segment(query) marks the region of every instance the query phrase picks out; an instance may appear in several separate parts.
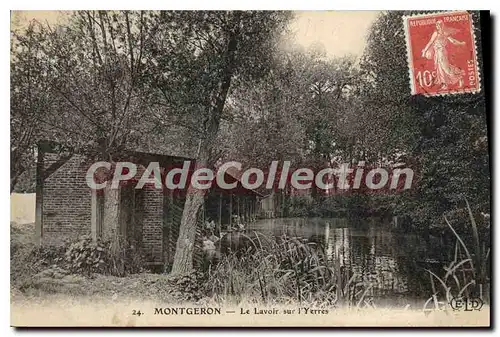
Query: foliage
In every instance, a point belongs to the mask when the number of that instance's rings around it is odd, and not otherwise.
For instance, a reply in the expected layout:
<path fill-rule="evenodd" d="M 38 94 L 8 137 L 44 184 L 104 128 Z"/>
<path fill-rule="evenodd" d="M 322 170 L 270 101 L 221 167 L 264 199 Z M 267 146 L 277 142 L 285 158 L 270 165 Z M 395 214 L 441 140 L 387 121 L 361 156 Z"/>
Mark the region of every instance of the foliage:
<path fill-rule="evenodd" d="M 398 160 L 415 170 L 416 178 L 411 191 L 399 194 L 387 200 L 387 204 L 397 215 L 410 217 L 414 229 L 425 231 L 436 225 L 442 226 L 441 214 L 453 211 L 457 208 L 465 209 L 462 202 L 463 198 L 476 200 L 476 216 L 481 212 L 489 213 L 489 201 L 490 179 L 484 91 L 476 95 L 470 94 L 427 97 L 410 95 L 402 16 L 412 12 L 391 11 L 381 14 L 372 27 L 368 39 L 368 44 L 360 64 L 365 81 L 359 98 L 363 108 L 359 117 L 366 125 L 362 134 L 369 136 L 368 151 L 377 155 L 375 159 Z M 481 64 L 481 45 L 479 44 L 478 57 Z M 476 27 L 476 35 L 480 37 L 480 28 Z M 473 18 L 478 19 L 477 12 L 472 12 Z"/>
<path fill-rule="evenodd" d="M 147 52 L 152 69 L 148 76 L 150 88 L 153 92 L 155 104 L 160 106 L 179 124 L 185 126 L 198 141 L 197 153 L 190 155 L 197 159 L 196 163 L 197 167 L 213 167 L 221 156 L 221 150 L 218 145 L 220 127 L 223 120 L 232 119 L 232 113 L 226 108 L 231 88 L 241 83 L 259 81 L 270 68 L 279 37 L 290 17 L 290 13 L 275 11 L 167 11 L 152 13 L 154 26 L 163 28 L 153 32 L 154 42 L 148 45 Z M 192 193 L 188 190 L 180 227 L 177 247 L 171 272 L 179 275 L 191 273 L 193 263 L 193 245 L 185 245 L 184 242 L 194 242 L 196 234 L 196 217 L 204 199 L 200 193 Z"/>
<path fill-rule="evenodd" d="M 357 276 L 350 273 L 340 265 L 338 261 L 329 261 L 323 247 L 318 247 L 317 243 L 298 238 L 282 236 L 268 246 L 263 245 L 258 242 L 254 242 L 254 248 L 246 254 L 239 254 L 233 253 L 222 257 L 218 264 L 209 271 L 207 286 L 207 296 L 211 298 L 218 303 L 240 303 L 244 301 L 263 303 L 306 303 L 320 307 L 342 305 L 365 306 L 366 290 L 370 285 L 357 282 Z"/>
<path fill-rule="evenodd" d="M 294 165 L 307 165 L 317 170 L 332 165 L 332 161 L 349 160 L 352 128 L 351 124 L 354 120 L 355 114 L 351 113 L 355 100 L 354 92 L 358 84 L 358 73 L 352 57 L 327 59 L 323 46 L 316 44 L 307 50 L 288 41 L 287 46 L 276 52 L 274 69 L 258 84 L 248 83 L 239 87 L 232 91 L 233 99 L 229 107 L 235 116 L 223 131 L 228 139 L 226 156 L 232 159 L 236 158 L 248 166 L 268 167 L 272 160 L 289 160 Z"/>
<path fill-rule="evenodd" d="M 10 95 L 11 99 L 10 104 L 11 153 L 10 180 L 10 190 L 12 191 L 22 175 L 32 168 L 36 152 L 36 142 L 46 136 L 45 130 L 40 125 L 51 111 L 53 96 L 50 83 L 44 79 L 50 74 L 49 65 L 49 60 L 41 56 L 40 44 L 47 36 L 39 30 L 36 23 L 32 21 L 23 32 L 11 31 L 11 42 Z"/>
<path fill-rule="evenodd" d="M 448 266 L 444 266 L 445 275 L 440 276 L 433 272 L 428 270 L 433 293 L 424 305 L 424 310 L 433 305 L 435 309 L 440 309 L 444 303 L 446 308 L 453 298 L 457 299 L 478 298 L 488 303 L 491 301 L 490 294 L 490 249 L 489 244 L 485 245 L 481 245 L 479 234 L 473 213 L 467 202 L 467 209 L 470 221 L 469 223 L 473 241 L 471 245 L 465 244 L 468 240 L 462 235 L 458 234 L 455 228 L 453 227 L 445 216 L 444 220 L 456 239 L 454 250 L 453 259 Z"/>
<path fill-rule="evenodd" d="M 89 275 L 96 273 L 108 274 L 118 276 L 123 276 L 132 273 L 137 273 L 142 270 L 143 260 L 139 253 L 132 248 L 125 244 L 117 245 L 120 240 L 104 240 L 98 239 L 95 243 L 90 236 L 83 236 L 77 241 L 69 244 L 66 249 L 65 256 L 65 267 L 75 273 L 79 273 Z"/>
<path fill-rule="evenodd" d="M 205 297 L 205 288 L 207 280 L 206 274 L 196 271 L 189 274 L 180 276 L 173 276 L 168 278 L 166 290 L 169 295 L 176 300 L 180 302 L 186 302 L 184 301 L 195 302 Z"/>
<path fill-rule="evenodd" d="M 15 286 L 22 284 L 49 266 L 55 263 L 55 259 L 63 259 L 64 255 L 64 249 L 60 248 L 54 248 L 38 247 L 33 243 L 34 233 L 34 225 L 25 225 L 21 226 L 11 223 L 10 248 L 10 268 L 11 284 Z"/>
<path fill-rule="evenodd" d="M 37 246 L 34 242 L 34 225 L 19 225 L 11 224 L 11 280 L 14 285 L 29 286 L 35 278 L 44 277 L 57 277 L 57 275 L 78 274 L 93 277 L 96 273 L 108 275 L 123 276 L 142 272 L 144 263 L 141 254 L 130 247 L 126 248 L 118 255 L 112 249 L 113 240 L 99 240 L 94 243 L 90 236 L 83 236 L 77 240 L 71 240 L 55 246 L 49 245 Z"/>
<path fill-rule="evenodd" d="M 359 60 L 352 56 L 329 58 L 319 43 L 305 49 L 291 42 L 293 37 L 288 28 L 293 16 L 290 12 L 272 11 L 74 11 L 65 22 L 54 26 L 33 21 L 23 30 L 12 30 L 11 44 L 11 192 L 18 183 L 20 189 L 31 190 L 37 141 L 48 139 L 61 143 L 61 156 L 76 152 L 111 161 L 118 160 L 126 149 L 146 149 L 150 152 L 163 152 L 197 159 L 197 165 L 211 167 L 220 160 L 239 160 L 246 166 L 267 168 L 272 160 L 290 160 L 292 164 L 317 170 L 343 162 L 366 161 L 375 165 L 405 164 L 417 172 L 411 191 L 393 195 L 373 195 L 355 194 L 324 197 L 314 188 L 310 197 L 296 196 L 287 189 L 281 197 L 281 214 L 295 216 L 363 215 L 392 213 L 410 221 L 414 230 L 428 232 L 435 227 L 445 227 L 441 219 L 443 213 L 458 230 L 465 228 L 468 210 L 462 199 L 475 200 L 472 214 L 490 214 L 490 178 L 484 93 L 430 97 L 410 96 L 402 16 L 412 12 L 383 12 L 370 28 L 364 53 Z M 195 239 L 195 219 L 204 197 L 189 193 L 180 227 L 179 243 Z M 90 272 L 99 266 L 102 255 L 85 243 L 71 257 L 77 268 Z M 109 273 L 124 275 L 128 267 L 126 250 L 115 237 L 109 248 Z M 189 273 L 192 265 L 192 251 L 177 251 L 174 272 Z M 487 230 L 485 221 L 477 221 L 478 232 Z M 478 56 L 481 64 L 481 46 L 478 42 Z M 480 42 L 479 25 L 475 32 Z"/>
<path fill-rule="evenodd" d="M 90 237 L 86 237 L 71 244 L 67 249 L 65 253 L 66 262 L 71 271 L 77 273 L 84 273 L 88 275 L 92 273 L 103 272 L 107 257 L 105 252 L 106 246 L 99 241 L 94 243 Z"/>
<path fill-rule="evenodd" d="M 313 201 L 313 199 L 308 195 L 300 195 L 296 196 L 292 196 L 290 199 L 290 203 L 289 207 L 288 216 L 293 217 L 305 217 L 309 215 L 310 215 L 310 211 Z"/>
<path fill-rule="evenodd" d="M 392 197 L 381 195 L 367 195 L 363 193 L 346 193 L 344 194 L 321 196 L 316 196 L 314 199 L 310 194 L 304 195 L 296 195 L 290 196 L 287 216 L 292 217 L 319 217 L 330 218 L 339 217 L 360 218 L 370 216 L 383 216 L 391 212 L 390 206 L 387 205 Z"/>

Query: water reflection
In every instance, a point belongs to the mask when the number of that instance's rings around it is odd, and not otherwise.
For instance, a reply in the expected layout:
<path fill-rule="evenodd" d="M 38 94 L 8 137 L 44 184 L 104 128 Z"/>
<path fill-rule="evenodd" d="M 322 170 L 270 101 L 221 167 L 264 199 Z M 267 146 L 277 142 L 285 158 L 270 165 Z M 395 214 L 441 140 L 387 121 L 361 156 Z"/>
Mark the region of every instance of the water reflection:
<path fill-rule="evenodd" d="M 397 234 L 390 231 L 387 224 L 368 219 L 359 223 L 353 223 L 341 218 L 329 219 L 305 219 L 295 218 L 291 219 L 269 219 L 261 220 L 254 224 L 251 228 L 267 235 L 278 236 L 284 235 L 304 238 L 322 245 L 326 252 L 329 260 L 346 272 L 348 278 L 355 274 L 355 281 L 372 284 L 368 296 L 381 298 L 385 297 L 392 298 L 402 297 L 427 298 L 429 294 L 429 280 L 426 268 L 434 269 L 441 268 L 446 257 L 442 255 L 445 248 L 437 242 L 426 242 L 416 235 L 402 234 Z"/>

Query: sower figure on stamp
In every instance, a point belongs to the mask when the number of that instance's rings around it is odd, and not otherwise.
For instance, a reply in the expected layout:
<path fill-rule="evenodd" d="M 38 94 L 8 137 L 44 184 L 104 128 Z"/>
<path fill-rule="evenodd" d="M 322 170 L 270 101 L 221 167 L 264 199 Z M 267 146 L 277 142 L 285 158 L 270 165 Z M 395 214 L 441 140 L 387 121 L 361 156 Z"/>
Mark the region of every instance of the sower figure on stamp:
<path fill-rule="evenodd" d="M 445 27 L 442 20 L 438 20 L 436 23 L 436 29 L 433 33 L 428 43 L 422 51 L 422 57 L 429 59 L 434 59 L 436 74 L 436 81 L 440 86 L 441 89 L 447 89 L 448 85 L 453 85 L 457 83 L 460 89 L 463 85 L 463 79 L 465 71 L 451 64 L 448 57 L 447 45 L 449 41 L 455 45 L 465 45 L 465 42 L 454 39 L 451 35 L 457 31 L 456 29 L 449 27 Z"/>

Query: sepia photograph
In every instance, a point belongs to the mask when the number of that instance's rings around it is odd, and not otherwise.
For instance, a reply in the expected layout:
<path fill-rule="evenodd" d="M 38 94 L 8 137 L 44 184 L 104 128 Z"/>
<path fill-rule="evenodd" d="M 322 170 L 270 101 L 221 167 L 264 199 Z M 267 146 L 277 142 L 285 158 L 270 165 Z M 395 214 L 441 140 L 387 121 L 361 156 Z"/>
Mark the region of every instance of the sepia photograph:
<path fill-rule="evenodd" d="M 166 10 L 105 10 L 41 11 L 11 10 L 10 19 L 10 325 L 18 327 L 491 327 L 491 168 L 490 157 L 491 113 L 491 24 L 489 11 L 462 10 L 420 11 Z"/>

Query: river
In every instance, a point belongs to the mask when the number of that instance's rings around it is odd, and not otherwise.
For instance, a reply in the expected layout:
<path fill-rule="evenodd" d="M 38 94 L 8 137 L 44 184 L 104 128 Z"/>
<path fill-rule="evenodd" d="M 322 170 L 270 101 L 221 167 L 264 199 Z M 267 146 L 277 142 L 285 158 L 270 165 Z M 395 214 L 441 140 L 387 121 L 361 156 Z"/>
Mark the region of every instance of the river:
<path fill-rule="evenodd" d="M 432 294 L 428 269 L 441 273 L 451 253 L 452 247 L 445 247 L 439 239 L 434 238 L 427 241 L 414 234 L 396 233 L 390 230 L 390 224 L 374 219 L 357 220 L 356 222 L 343 218 L 279 218 L 275 219 L 262 219 L 253 224 L 250 229 L 261 232 L 268 236 L 280 236 L 284 234 L 288 236 L 305 238 L 311 241 L 320 242 L 325 246 L 329 260 L 337 261 L 346 269 L 358 275 L 360 280 L 372 285 L 372 296 L 377 299 L 377 303 L 385 303 L 391 305 L 421 304 Z"/>

